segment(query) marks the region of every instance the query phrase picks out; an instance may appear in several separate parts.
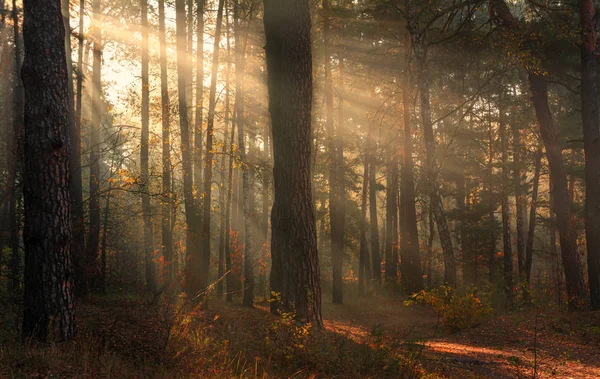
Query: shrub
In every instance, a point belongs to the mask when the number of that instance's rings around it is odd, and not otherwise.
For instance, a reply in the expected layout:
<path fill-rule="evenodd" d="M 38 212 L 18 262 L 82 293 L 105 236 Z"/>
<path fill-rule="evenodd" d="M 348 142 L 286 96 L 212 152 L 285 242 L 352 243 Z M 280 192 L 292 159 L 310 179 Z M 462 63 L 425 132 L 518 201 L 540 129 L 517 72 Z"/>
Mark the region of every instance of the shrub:
<path fill-rule="evenodd" d="M 488 317 L 491 312 L 491 308 L 483 304 L 475 294 L 470 294 L 458 296 L 450 286 L 442 286 L 430 291 L 421 291 L 412 295 L 408 300 L 404 302 L 404 305 L 421 304 L 425 304 L 430 306 L 436 311 L 446 327 L 451 332 L 458 332 L 478 325 Z"/>

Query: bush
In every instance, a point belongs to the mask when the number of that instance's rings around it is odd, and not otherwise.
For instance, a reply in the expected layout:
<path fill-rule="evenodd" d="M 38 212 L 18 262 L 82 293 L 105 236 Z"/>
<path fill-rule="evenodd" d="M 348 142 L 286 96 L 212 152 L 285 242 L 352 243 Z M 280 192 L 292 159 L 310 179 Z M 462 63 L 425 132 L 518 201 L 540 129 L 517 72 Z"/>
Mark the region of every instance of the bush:
<path fill-rule="evenodd" d="M 451 287 L 447 286 L 442 286 L 430 291 L 421 291 L 412 295 L 408 300 L 404 302 L 404 305 L 421 304 L 425 304 L 430 306 L 436 311 L 446 327 L 451 332 L 457 332 L 471 328 L 480 324 L 491 314 L 491 308 L 483 304 L 475 294 L 469 294 L 461 296 L 456 295 Z"/>

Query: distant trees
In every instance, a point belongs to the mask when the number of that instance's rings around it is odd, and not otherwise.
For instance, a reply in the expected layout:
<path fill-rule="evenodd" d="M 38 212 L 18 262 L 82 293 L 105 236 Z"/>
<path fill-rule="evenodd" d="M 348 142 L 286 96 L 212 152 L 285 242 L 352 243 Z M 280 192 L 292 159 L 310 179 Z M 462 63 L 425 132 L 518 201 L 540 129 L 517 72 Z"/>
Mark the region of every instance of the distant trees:
<path fill-rule="evenodd" d="M 23 156 L 25 221 L 24 226 L 25 262 L 23 336 L 44 342 L 49 338 L 56 341 L 72 340 L 76 330 L 74 317 L 73 276 L 71 261 L 71 208 L 69 192 L 70 167 L 69 160 L 69 130 L 72 117 L 69 107 L 69 81 L 64 41 L 65 31 L 62 20 L 60 0 L 44 1 L 24 1 L 23 33 L 25 54 L 22 71 L 25 98 L 24 115 L 24 152 Z"/>

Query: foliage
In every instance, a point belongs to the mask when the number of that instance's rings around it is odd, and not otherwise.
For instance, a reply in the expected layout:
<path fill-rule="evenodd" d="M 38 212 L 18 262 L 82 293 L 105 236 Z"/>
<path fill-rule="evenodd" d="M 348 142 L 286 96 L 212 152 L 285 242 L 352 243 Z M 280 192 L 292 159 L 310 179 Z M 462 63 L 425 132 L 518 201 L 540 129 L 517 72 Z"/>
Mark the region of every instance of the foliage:
<path fill-rule="evenodd" d="M 483 304 L 475 294 L 457 295 L 451 287 L 447 286 L 441 286 L 432 290 L 428 291 L 423 290 L 414 294 L 407 300 L 403 303 L 407 306 L 414 304 L 425 304 L 432 307 L 443 321 L 447 329 L 452 332 L 457 332 L 471 328 L 479 325 L 491 314 L 491 308 Z"/>

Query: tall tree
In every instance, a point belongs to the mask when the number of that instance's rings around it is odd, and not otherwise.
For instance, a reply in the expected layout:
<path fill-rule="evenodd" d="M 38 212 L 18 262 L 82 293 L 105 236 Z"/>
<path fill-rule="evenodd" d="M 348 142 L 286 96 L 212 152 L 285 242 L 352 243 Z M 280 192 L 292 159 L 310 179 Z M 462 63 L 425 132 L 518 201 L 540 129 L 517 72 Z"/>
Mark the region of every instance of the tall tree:
<path fill-rule="evenodd" d="M 410 293 L 414 293 L 423 289 L 423 285 L 417 223 L 416 202 L 413 167 L 412 124 L 410 107 L 411 97 L 411 87 L 409 71 L 410 57 L 410 37 L 407 32 L 404 43 L 406 67 L 403 75 L 402 98 L 403 128 L 403 151 L 401 165 L 400 229 L 400 245 L 402 284 L 405 290 Z"/>
<path fill-rule="evenodd" d="M 141 194 L 144 231 L 144 253 L 146 285 L 148 292 L 156 292 L 156 287 L 155 266 L 153 261 L 154 245 L 151 204 L 150 200 L 149 165 L 149 96 L 150 92 L 149 83 L 149 48 L 148 44 L 149 36 L 148 13 L 148 4 L 147 0 L 141 0 L 141 22 L 142 44 L 142 98 L 141 117 L 142 125 L 140 150 L 141 184 L 140 188 Z"/>
<path fill-rule="evenodd" d="M 587 261 L 590 292 L 591 308 L 595 310 L 600 310 L 600 168 L 600 135 L 598 119 L 597 72 L 596 54 L 597 42 L 595 25 L 596 21 L 595 1 L 591 0 L 580 0 L 580 16 L 583 32 L 583 39 L 581 47 L 581 94 L 583 126 L 585 157 L 586 195 L 585 206 L 585 221 L 586 243 L 588 255 Z"/>
<path fill-rule="evenodd" d="M 159 19 L 160 67 L 161 89 L 161 110 L 162 132 L 162 191 L 163 195 L 162 206 L 161 228 L 162 234 L 162 245 L 164 261 L 164 267 L 163 280 L 169 283 L 173 278 L 174 274 L 173 269 L 173 238 L 171 226 L 171 211 L 173 199 L 171 187 L 171 165 L 170 126 L 171 122 L 170 101 L 168 83 L 167 54 L 165 16 L 165 4 L 164 0 L 159 0 L 158 5 Z"/>
<path fill-rule="evenodd" d="M 69 81 L 64 42 L 65 32 L 61 17 L 61 5 L 59 0 L 46 1 L 28 0 L 24 2 L 24 20 L 23 29 L 25 56 L 22 71 L 25 97 L 24 148 L 24 195 L 25 217 L 24 239 L 25 245 L 25 273 L 23 335 L 43 342 L 49 337 L 57 341 L 71 340 L 75 334 L 73 286 L 71 260 L 71 231 L 69 185 L 69 129 L 71 119 L 69 105 Z"/>
<path fill-rule="evenodd" d="M 385 241 L 385 282 L 389 285 L 391 289 L 395 289 L 398 274 L 397 269 L 398 258 L 397 254 L 398 238 L 398 229 L 397 225 L 398 217 L 398 155 L 396 151 L 394 141 L 388 151 L 389 158 L 386 173 L 386 218 Z"/>
<path fill-rule="evenodd" d="M 421 119 L 426 151 L 426 169 L 431 205 L 437 226 L 444 257 L 444 281 L 452 286 L 456 286 L 456 265 L 449 228 L 441 197 L 436 181 L 435 173 L 436 165 L 436 140 L 433 129 L 430 99 L 430 89 L 427 65 L 427 56 L 426 31 L 421 31 L 414 0 L 405 0 L 407 22 L 416 63 L 416 78 L 419 90 Z"/>
<path fill-rule="evenodd" d="M 202 179 L 202 169 L 203 165 L 202 161 L 203 139 L 203 133 L 202 129 L 203 125 L 204 87 L 204 29 L 205 25 L 204 18 L 205 0 L 197 0 L 196 6 L 197 18 L 197 23 L 196 38 L 197 42 L 196 51 L 196 87 L 195 100 L 196 104 L 195 108 L 194 127 L 194 179 L 198 187 Z"/>
<path fill-rule="evenodd" d="M 558 141 L 557 132 L 548 100 L 548 83 L 541 70 L 537 70 L 535 66 L 527 65 L 526 69 L 533 103 L 540 128 L 540 133 L 545 146 L 550 170 L 550 177 L 552 188 L 552 195 L 554 202 L 553 210 L 556 214 L 556 220 L 560 238 L 561 253 L 565 274 L 568 297 L 568 305 L 570 310 L 581 309 L 585 303 L 586 295 L 581 257 L 577 251 L 576 242 L 576 232 L 573 227 L 572 217 L 573 216 L 569 200 L 569 195 L 561 147 Z M 511 35 L 520 37 L 521 27 L 520 22 L 513 16 L 504 0 L 490 0 L 489 5 L 490 11 L 493 21 L 499 25 Z"/>
<path fill-rule="evenodd" d="M 508 137 L 506 131 L 506 110 L 503 103 L 503 92 L 499 97 L 498 103 L 499 118 L 498 122 L 499 128 L 498 133 L 500 138 L 501 146 L 502 179 L 501 196 L 502 223 L 503 237 L 504 269 L 504 279 L 505 293 L 509 303 L 512 303 L 513 271 L 513 262 L 512 245 L 510 229 L 510 211 L 508 199 L 508 184 L 510 180 L 508 164 Z"/>
<path fill-rule="evenodd" d="M 367 159 L 369 166 L 369 211 L 370 233 L 370 240 L 372 264 L 372 275 L 376 284 L 381 285 L 381 259 L 379 233 L 377 205 L 377 183 L 376 179 L 377 161 L 376 155 L 371 152 L 372 142 L 372 128 L 370 125 L 369 129 L 367 145 Z"/>
<path fill-rule="evenodd" d="M 101 0 L 93 0 L 92 5 L 92 31 L 93 53 L 92 96 L 92 118 L 90 128 L 90 147 L 89 164 L 90 168 L 89 183 L 89 189 L 90 197 L 88 202 L 89 212 L 89 226 L 86 250 L 86 279 L 89 283 L 98 279 L 97 264 L 100 230 L 100 132 L 102 113 L 102 91 L 101 84 L 102 46 L 102 33 Z"/>
<path fill-rule="evenodd" d="M 275 199 L 272 211 L 272 255 L 271 288 L 275 294 L 279 294 L 281 302 L 272 302 L 272 310 L 295 311 L 298 318 L 311 323 L 318 328 L 322 328 L 320 274 L 317 248 L 315 219 L 311 187 L 311 153 L 312 64 L 310 7 L 308 0 L 264 0 L 265 49 L 267 61 L 269 104 L 273 132 L 274 166 L 273 174 Z"/>

